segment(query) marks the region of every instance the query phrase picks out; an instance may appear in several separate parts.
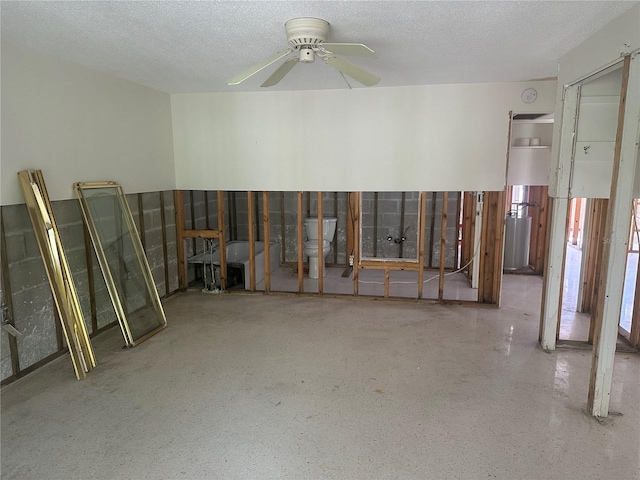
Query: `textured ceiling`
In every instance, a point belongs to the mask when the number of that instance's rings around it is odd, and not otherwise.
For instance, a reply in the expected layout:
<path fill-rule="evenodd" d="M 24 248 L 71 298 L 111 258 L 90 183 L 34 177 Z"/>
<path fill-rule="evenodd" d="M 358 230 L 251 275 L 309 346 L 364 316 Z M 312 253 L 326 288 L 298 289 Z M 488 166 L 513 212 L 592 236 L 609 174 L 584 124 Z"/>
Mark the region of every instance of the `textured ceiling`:
<path fill-rule="evenodd" d="M 348 58 L 354 63 L 382 77 L 379 86 L 518 81 L 555 76 L 558 58 L 638 2 L 607 1 L 447 1 L 159 1 L 81 1 L 1 2 L 2 39 L 42 53 L 59 57 L 104 72 L 170 93 L 253 91 L 277 68 L 279 62 L 238 86 L 228 87 L 226 80 L 287 46 L 283 23 L 293 17 L 310 16 L 323 18 L 332 24 L 329 41 L 363 43 L 376 51 L 379 59 Z M 335 70 L 316 59 L 314 64 L 298 64 L 273 90 L 346 88 L 345 82 Z M 360 85 L 352 80 L 355 89 Z"/>

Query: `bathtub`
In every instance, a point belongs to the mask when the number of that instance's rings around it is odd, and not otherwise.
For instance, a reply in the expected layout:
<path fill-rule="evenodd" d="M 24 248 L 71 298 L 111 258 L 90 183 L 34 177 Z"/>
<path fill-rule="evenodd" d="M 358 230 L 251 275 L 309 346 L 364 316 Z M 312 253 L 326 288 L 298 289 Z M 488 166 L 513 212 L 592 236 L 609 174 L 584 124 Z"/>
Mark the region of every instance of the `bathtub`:
<path fill-rule="evenodd" d="M 226 243 L 225 247 L 227 268 L 240 268 L 242 272 L 242 276 L 245 290 L 250 290 L 250 274 L 249 245 L 249 241 L 231 241 Z M 255 248 L 255 275 L 256 285 L 264 280 L 265 252 L 265 246 L 264 242 L 254 242 Z M 213 253 L 209 252 L 204 252 L 191 257 L 187 260 L 190 264 L 213 265 L 220 266 L 220 253 L 218 248 Z M 270 261 L 270 271 L 272 272 L 279 267 L 280 263 L 281 247 L 279 242 L 269 243 Z"/>

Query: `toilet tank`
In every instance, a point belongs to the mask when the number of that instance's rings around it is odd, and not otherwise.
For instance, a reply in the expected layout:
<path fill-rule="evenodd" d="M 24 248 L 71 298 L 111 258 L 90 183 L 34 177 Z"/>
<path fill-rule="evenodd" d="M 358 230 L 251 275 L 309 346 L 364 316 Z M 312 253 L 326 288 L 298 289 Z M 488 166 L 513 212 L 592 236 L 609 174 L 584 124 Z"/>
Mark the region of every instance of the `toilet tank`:
<path fill-rule="evenodd" d="M 332 241 L 335 234 L 336 227 L 337 223 L 337 218 L 331 217 L 323 217 L 323 240 Z M 308 240 L 318 240 L 318 221 L 317 217 L 309 217 L 304 220 L 305 230 Z"/>

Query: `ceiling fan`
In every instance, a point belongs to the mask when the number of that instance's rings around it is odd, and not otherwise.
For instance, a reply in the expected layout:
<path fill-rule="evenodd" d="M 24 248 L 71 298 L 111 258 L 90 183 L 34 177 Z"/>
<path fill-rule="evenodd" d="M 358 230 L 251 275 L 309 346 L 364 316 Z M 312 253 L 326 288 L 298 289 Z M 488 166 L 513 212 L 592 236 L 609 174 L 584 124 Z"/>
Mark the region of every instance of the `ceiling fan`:
<path fill-rule="evenodd" d="M 352 78 L 365 86 L 371 86 L 376 84 L 380 81 L 379 77 L 335 55 L 359 56 L 376 58 L 375 52 L 363 44 L 349 43 L 326 43 L 327 36 L 329 31 L 329 23 L 321 19 L 309 17 L 302 17 L 289 20 L 285 23 L 285 28 L 289 47 L 285 50 L 279 52 L 228 80 L 228 85 L 237 85 L 266 68 L 272 64 L 294 52 L 297 54 L 286 60 L 260 87 L 269 87 L 275 85 L 299 62 L 306 63 L 314 62 L 316 55 L 339 72 Z"/>

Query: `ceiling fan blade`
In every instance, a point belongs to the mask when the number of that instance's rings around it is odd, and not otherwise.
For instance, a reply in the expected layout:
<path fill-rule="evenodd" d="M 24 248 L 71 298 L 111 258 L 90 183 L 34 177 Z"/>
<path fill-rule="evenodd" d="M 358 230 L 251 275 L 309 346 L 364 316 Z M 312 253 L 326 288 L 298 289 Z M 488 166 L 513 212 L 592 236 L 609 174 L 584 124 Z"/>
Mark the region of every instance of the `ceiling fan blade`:
<path fill-rule="evenodd" d="M 359 56 L 366 57 L 377 58 L 376 52 L 365 45 L 361 44 L 349 43 L 322 43 L 322 46 L 329 51 L 335 54 L 351 56 Z"/>
<path fill-rule="evenodd" d="M 268 58 L 262 62 L 255 65 L 251 67 L 239 74 L 233 77 L 228 81 L 228 85 L 237 85 L 247 79 L 254 75 L 275 62 L 292 52 L 291 48 L 286 49 L 286 50 L 279 52 Z"/>
<path fill-rule="evenodd" d="M 324 60 L 328 64 L 362 84 L 366 86 L 372 86 L 376 84 L 380 81 L 380 78 L 356 66 L 345 60 L 338 57 L 329 57 Z"/>
<path fill-rule="evenodd" d="M 297 56 L 286 61 L 260 86 L 263 87 L 269 87 L 275 85 L 280 82 L 285 75 L 298 63 L 299 59 Z"/>

